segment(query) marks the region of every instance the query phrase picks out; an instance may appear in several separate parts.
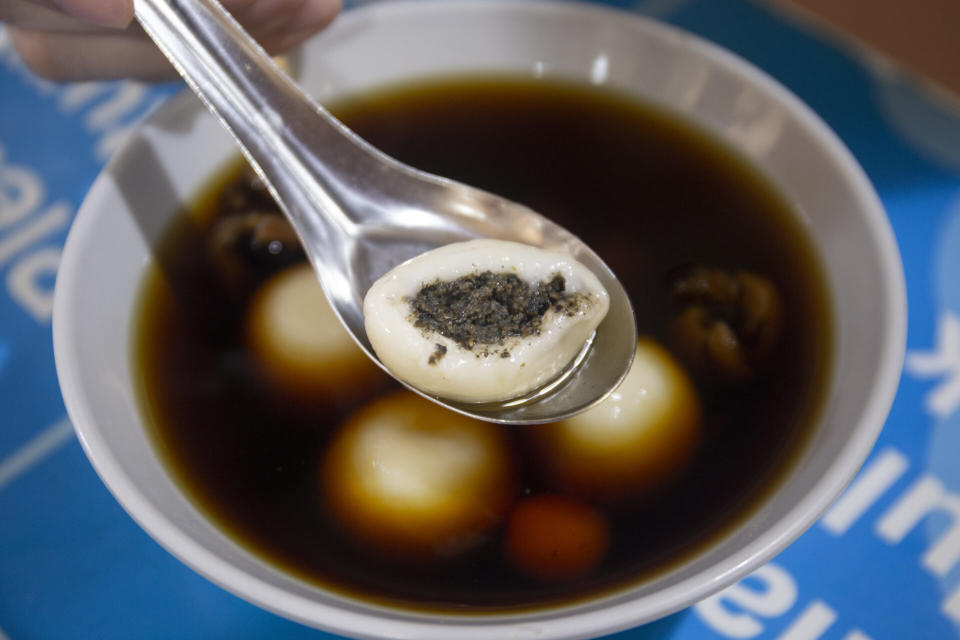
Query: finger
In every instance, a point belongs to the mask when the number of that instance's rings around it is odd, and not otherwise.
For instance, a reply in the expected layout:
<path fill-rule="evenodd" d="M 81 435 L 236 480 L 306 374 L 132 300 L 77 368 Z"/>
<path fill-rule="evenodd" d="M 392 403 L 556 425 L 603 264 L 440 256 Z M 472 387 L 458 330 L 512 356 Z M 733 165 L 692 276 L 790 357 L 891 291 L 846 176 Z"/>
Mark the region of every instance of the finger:
<path fill-rule="evenodd" d="M 135 23 L 123 31 L 78 31 L 67 28 L 56 30 L 10 26 L 9 31 L 14 45 L 26 65 L 39 75 L 58 81 L 113 79 L 127 77 L 150 81 L 167 80 L 176 77 L 170 65 Z M 329 24 L 341 9 L 340 0 L 233 0 L 228 8 L 237 12 L 241 22 L 254 22 L 248 29 L 272 56 L 286 52 Z"/>
<path fill-rule="evenodd" d="M 342 9 L 342 0 L 306 0 L 286 27 L 285 39 L 279 45 L 283 51 L 292 48 L 324 29 L 332 22 Z"/>
<path fill-rule="evenodd" d="M 1 0 L 0 5 L 0 22 L 26 29 L 62 32 L 80 32 L 103 31 L 103 27 L 76 18 L 72 18 L 55 9 L 32 0 Z"/>
<path fill-rule="evenodd" d="M 46 4 L 51 4 L 67 15 L 102 26 L 121 28 L 125 27 L 132 22 L 134 15 L 133 0 L 37 0 Z"/>
<path fill-rule="evenodd" d="M 293 47 L 326 27 L 340 11 L 342 5 L 340 0 L 225 0 L 224 5 L 252 35 L 272 53 L 281 53 Z"/>
<path fill-rule="evenodd" d="M 35 73 L 52 80 L 62 82 L 80 80 L 105 80 L 123 78 L 133 78 L 151 81 L 168 80 L 177 76 L 174 70 L 152 42 L 138 33 L 135 29 L 113 33 L 59 33 L 22 29 L 11 26 L 8 30 L 13 44 L 24 63 Z"/>

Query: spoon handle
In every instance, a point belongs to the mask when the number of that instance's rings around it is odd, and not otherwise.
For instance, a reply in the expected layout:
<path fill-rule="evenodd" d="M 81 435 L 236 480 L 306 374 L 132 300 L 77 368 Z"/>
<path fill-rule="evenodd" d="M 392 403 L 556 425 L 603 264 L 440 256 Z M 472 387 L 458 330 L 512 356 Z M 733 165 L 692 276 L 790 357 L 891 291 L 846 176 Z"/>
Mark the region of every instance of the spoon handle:
<path fill-rule="evenodd" d="M 136 18 L 200 98 L 232 134 L 300 234 L 309 253 L 310 248 L 337 246 L 354 233 L 371 206 L 359 201 L 351 168 L 374 164 L 370 155 L 386 157 L 368 145 L 322 108 L 311 100 L 274 62 L 216 0 L 135 0 Z M 322 162 L 318 159 L 316 150 L 323 150 Z"/>
<path fill-rule="evenodd" d="M 456 241 L 483 236 L 520 241 L 549 250 L 568 252 L 600 278 L 611 297 L 611 307 L 580 370 L 592 373 L 574 376 L 557 401 L 527 404 L 507 412 L 498 406 L 483 414 L 473 405 L 443 404 L 471 416 L 501 422 L 525 423 L 542 422 L 577 413 L 602 399 L 625 375 L 636 347 L 636 328 L 632 308 L 620 283 L 600 258 L 568 231 L 523 206 L 445 178 L 429 175 L 397 162 L 367 144 L 309 98 L 261 49 L 215 0 L 133 0 L 138 21 L 223 125 L 231 132 L 295 228 L 335 312 L 361 347 L 374 357 L 365 330 L 361 300 L 374 281 L 392 267 L 427 250 Z"/>

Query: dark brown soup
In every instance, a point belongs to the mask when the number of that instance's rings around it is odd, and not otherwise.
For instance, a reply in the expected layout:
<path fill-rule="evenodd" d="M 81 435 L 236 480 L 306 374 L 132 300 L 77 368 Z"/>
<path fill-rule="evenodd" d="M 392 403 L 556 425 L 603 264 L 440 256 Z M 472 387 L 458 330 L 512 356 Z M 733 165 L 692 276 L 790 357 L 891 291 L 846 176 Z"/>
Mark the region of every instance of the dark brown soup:
<path fill-rule="evenodd" d="M 137 319 L 136 369 L 142 377 L 141 398 L 159 450 L 192 500 L 226 532 L 258 555 L 305 580 L 366 598 L 413 608 L 466 611 L 516 609 L 585 597 L 653 576 L 685 558 L 749 514 L 788 466 L 820 410 L 826 385 L 833 332 L 828 296 L 812 243 L 785 200 L 760 173 L 728 148 L 677 118 L 597 88 L 526 79 L 486 78 L 424 83 L 357 97 L 339 105 L 334 111 L 366 140 L 409 164 L 507 196 L 557 220 L 595 248 L 625 284 L 635 308 L 640 332 L 666 347 L 688 371 L 702 407 L 699 445 L 681 476 L 651 492 L 611 500 L 552 483 L 527 428 L 500 429 L 511 453 L 511 502 L 542 494 L 566 495 L 608 523 L 607 545 L 598 564 L 567 578 L 530 575 L 505 557 L 507 521 L 495 523 L 465 552 L 428 560 L 393 549 L 384 555 L 349 533 L 331 516 L 321 485 L 320 461 L 344 420 L 397 386 L 379 372 L 335 395 L 287 393 L 299 383 L 295 373 L 282 385 L 266 383 L 262 364 L 248 349 L 244 317 L 259 287 L 271 276 L 304 260 L 266 193 L 238 164 L 175 223 L 156 253 L 158 267 L 147 278 Z"/>

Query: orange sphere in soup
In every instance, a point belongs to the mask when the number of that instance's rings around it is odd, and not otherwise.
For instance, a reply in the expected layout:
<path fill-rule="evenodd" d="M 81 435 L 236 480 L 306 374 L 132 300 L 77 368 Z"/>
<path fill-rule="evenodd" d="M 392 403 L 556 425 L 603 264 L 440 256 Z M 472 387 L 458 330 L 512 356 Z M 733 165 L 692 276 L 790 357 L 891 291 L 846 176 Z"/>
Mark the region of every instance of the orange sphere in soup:
<path fill-rule="evenodd" d="M 593 506 L 575 499 L 555 494 L 544 494 L 523 499 L 513 509 L 506 527 L 505 542 L 507 555 L 514 567 L 526 575 L 545 581 L 572 580 L 589 574 L 602 562 L 609 545 L 609 524 L 603 513 Z"/>
<path fill-rule="evenodd" d="M 700 439 L 700 404 L 691 379 L 670 354 L 654 341 L 644 338 L 639 341 L 632 369 L 616 391 L 596 407 L 567 420 L 531 428 L 530 433 L 536 453 L 549 481 L 557 487 L 587 497 L 610 501 L 652 495 L 675 480 L 689 465 L 696 453 Z"/>
<path fill-rule="evenodd" d="M 302 399 L 324 400 L 341 394 L 358 392 L 384 374 L 354 342 L 333 312 L 311 267 L 305 263 L 285 270 L 274 276 L 259 288 L 251 300 L 246 319 L 246 337 L 251 351 L 261 365 L 268 381 L 285 394 Z"/>
<path fill-rule="evenodd" d="M 408 391 L 399 391 L 377 400 L 355 413 L 339 430 L 324 455 L 320 472 L 322 491 L 331 514 L 351 538 L 370 549 L 392 555 L 393 559 L 439 559 L 452 557 L 483 542 L 501 522 L 515 497 L 515 480 L 507 441 L 500 427 L 453 413 Z"/>

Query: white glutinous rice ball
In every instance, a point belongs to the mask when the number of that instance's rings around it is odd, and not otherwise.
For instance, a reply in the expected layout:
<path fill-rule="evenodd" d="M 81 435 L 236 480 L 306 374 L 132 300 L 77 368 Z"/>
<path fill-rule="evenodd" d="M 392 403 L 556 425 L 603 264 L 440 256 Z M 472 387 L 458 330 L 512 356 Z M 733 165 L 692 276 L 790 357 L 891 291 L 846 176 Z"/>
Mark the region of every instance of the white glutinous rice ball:
<path fill-rule="evenodd" d="M 503 428 L 463 416 L 442 408 L 405 389 L 379 399 L 355 413 L 338 431 L 323 457 L 320 476 L 327 507 L 350 539 L 395 560 L 427 561 L 450 558 L 483 542 L 504 518 L 515 496 L 514 470 Z"/>
<path fill-rule="evenodd" d="M 591 498 L 614 501 L 652 495 L 682 474 L 696 454 L 700 438 L 701 407 L 692 381 L 670 353 L 654 341 L 644 338 L 639 341 L 634 362 L 627 376 L 616 391 L 595 408 L 563 421 L 528 428 L 538 455 L 548 477 L 558 488 Z"/>
<path fill-rule="evenodd" d="M 374 283 L 364 298 L 365 330 L 376 354 L 393 374 L 424 392 L 449 399 L 468 402 L 493 402 L 515 398 L 540 388 L 558 376 L 576 357 L 608 311 L 608 294 L 594 274 L 570 256 L 514 242 L 481 239 L 447 245 L 420 255 L 394 268 Z"/>
<path fill-rule="evenodd" d="M 246 322 L 246 334 L 248 345 L 271 382 L 283 391 L 298 397 L 320 399 L 334 395 L 357 392 L 377 379 L 383 373 L 354 342 L 333 312 L 311 267 L 306 264 L 286 269 L 269 279 L 254 295 L 249 307 Z"/>

